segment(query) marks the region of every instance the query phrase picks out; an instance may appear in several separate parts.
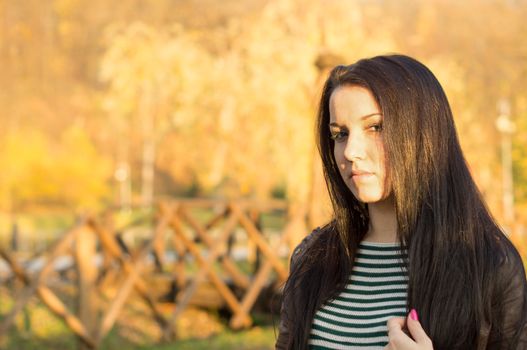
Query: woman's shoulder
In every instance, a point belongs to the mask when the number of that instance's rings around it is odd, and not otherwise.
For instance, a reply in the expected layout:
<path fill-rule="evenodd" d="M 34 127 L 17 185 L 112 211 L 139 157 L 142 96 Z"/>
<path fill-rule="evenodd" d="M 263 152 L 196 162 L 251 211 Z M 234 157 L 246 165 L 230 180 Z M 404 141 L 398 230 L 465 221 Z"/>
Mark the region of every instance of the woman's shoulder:
<path fill-rule="evenodd" d="M 497 266 L 500 272 L 505 274 L 510 273 L 515 274 L 520 268 L 523 272 L 523 261 L 520 254 L 512 242 L 504 235 L 498 239 L 498 243 L 499 257 L 500 257 L 499 262 Z"/>
<path fill-rule="evenodd" d="M 504 236 L 499 238 L 496 246 L 498 253 L 498 260 L 495 269 L 495 274 L 498 278 L 494 279 L 497 284 L 498 291 L 508 290 L 512 288 L 516 288 L 525 283 L 525 273 L 523 260 L 519 252 L 507 237 L 503 235 Z"/>
<path fill-rule="evenodd" d="M 291 264 L 295 264 L 303 255 L 307 251 L 312 247 L 315 242 L 328 231 L 327 225 L 323 227 L 318 227 L 313 230 L 305 237 L 303 239 L 295 248 L 291 256 Z"/>

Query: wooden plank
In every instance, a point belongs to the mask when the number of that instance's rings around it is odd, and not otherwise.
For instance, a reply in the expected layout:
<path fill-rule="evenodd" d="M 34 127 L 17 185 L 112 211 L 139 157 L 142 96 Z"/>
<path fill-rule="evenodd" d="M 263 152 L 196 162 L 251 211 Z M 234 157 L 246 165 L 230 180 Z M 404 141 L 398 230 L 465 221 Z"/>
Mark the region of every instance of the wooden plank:
<path fill-rule="evenodd" d="M 238 217 L 241 224 L 245 229 L 248 234 L 249 238 L 254 241 L 258 247 L 265 256 L 271 262 L 273 267 L 276 271 L 281 279 L 287 279 L 288 273 L 286 269 L 262 236 L 261 232 L 256 228 L 254 224 L 236 205 L 232 205 L 232 210 Z"/>
<path fill-rule="evenodd" d="M 49 270 L 43 268 L 40 273 L 34 281 L 31 281 L 24 270 L 20 266 L 19 267 L 14 259 L 10 259 L 10 263 L 14 265 L 17 272 L 17 276 L 26 284 L 30 284 L 30 287 L 25 289 L 20 305 L 24 306 L 33 294 L 33 290 L 36 286 L 36 293 L 47 307 L 56 315 L 63 319 L 69 328 L 87 344 L 90 348 L 94 348 L 95 343 L 89 332 L 84 325 L 74 314 L 70 313 L 60 299 L 47 287 L 41 285 L 43 276 L 45 276 Z M 12 310 L 2 325 L 2 329 L 7 330 L 17 313 Z M 68 248 L 66 244 L 59 244 L 56 251 L 53 253 L 57 253 Z M 71 242 L 70 235 L 64 238 L 62 242 Z M 47 264 L 52 265 L 53 259 L 50 259 Z M 19 303 L 14 307 L 18 307 Z M 5 334 L 4 331 L 0 334 Z"/>
<path fill-rule="evenodd" d="M 118 257 L 125 271 L 128 275 L 125 281 L 122 285 L 103 318 L 99 332 L 97 336 L 97 341 L 100 342 L 111 329 L 117 318 L 120 311 L 123 307 L 134 286 L 139 292 L 153 310 L 159 320 L 164 326 L 166 322 L 152 297 L 148 294 L 148 289 L 144 282 L 140 276 L 144 263 L 144 258 L 155 241 L 163 238 L 162 235 L 167 227 L 168 217 L 170 215 L 169 208 L 161 207 L 162 214 L 155 232 L 153 240 L 137 255 L 137 259 L 131 263 L 124 259 L 121 253 Z"/>
<path fill-rule="evenodd" d="M 262 200 L 244 199 L 236 199 L 236 204 L 242 207 L 246 207 L 257 208 L 262 211 L 275 210 L 283 210 L 287 209 L 288 205 L 287 201 L 283 200 L 275 199 Z M 166 203 L 182 205 L 187 206 L 185 207 L 209 208 L 220 205 L 229 205 L 233 202 L 225 199 L 213 199 L 179 198 L 177 199 L 169 199 L 165 200 Z"/>
<path fill-rule="evenodd" d="M 122 258 L 122 251 L 113 235 L 109 232 L 93 219 L 89 220 L 89 224 L 97 235 L 99 239 L 101 244 L 106 252 L 110 254 L 114 258 Z"/>
<path fill-rule="evenodd" d="M 97 343 L 100 343 L 102 340 L 112 328 L 120 312 L 124 306 L 127 299 L 133 289 L 134 285 L 136 282 L 138 274 L 136 273 L 130 273 L 127 277 L 125 281 L 119 290 L 116 297 L 113 300 L 107 312 L 104 316 L 99 330 L 96 339 Z"/>
<path fill-rule="evenodd" d="M 220 261 L 223 266 L 227 272 L 232 277 L 234 283 L 239 287 L 243 289 L 249 288 L 250 282 L 249 278 L 238 269 L 236 265 L 228 255 L 223 255 Z M 203 242 L 210 248 L 219 242 L 213 242 L 206 230 L 191 216 L 190 216 L 183 206 L 178 212 L 185 220 L 194 229 L 196 233 Z M 221 240 L 221 244 L 227 240 Z"/>
<path fill-rule="evenodd" d="M 246 312 L 250 311 L 262 289 L 269 278 L 273 265 L 269 259 L 264 262 L 263 266 L 259 269 L 253 281 L 252 282 L 251 287 L 246 293 L 242 299 L 241 305 L 243 310 Z M 231 327 L 235 328 L 239 326 L 243 321 L 243 314 L 240 315 L 236 314 L 231 318 L 230 323 Z M 272 251 L 277 251 L 280 246 L 284 243 L 287 238 L 285 235 L 282 235 L 276 245 L 272 247 Z"/>
<path fill-rule="evenodd" d="M 205 229 L 208 230 L 212 228 L 218 224 L 227 216 L 228 212 L 227 208 L 226 206 L 224 210 L 223 210 L 211 219 L 205 224 Z"/>
<path fill-rule="evenodd" d="M 82 227 L 76 233 L 75 256 L 77 264 L 78 282 L 78 315 L 80 320 L 84 325 L 91 338 L 95 331 L 97 324 L 97 315 L 98 309 L 95 297 L 95 285 L 97 277 L 97 268 L 95 264 L 96 248 L 96 233 L 86 227 Z M 87 350 L 93 347 L 89 345 L 80 337 L 78 345 L 78 350 Z"/>
<path fill-rule="evenodd" d="M 228 255 L 224 255 L 219 257 L 222 265 L 226 272 L 230 275 L 233 280 L 234 284 L 239 287 L 246 290 L 250 287 L 250 280 L 244 273 L 240 271 L 238 267 Z"/>
<path fill-rule="evenodd" d="M 172 324 L 181 313 L 187 306 L 198 287 L 199 283 L 201 283 L 205 276 L 209 271 L 214 261 L 216 260 L 220 253 L 221 243 L 226 241 L 237 224 L 237 220 L 235 216 L 230 216 L 226 223 L 222 232 L 218 238 L 214 247 L 205 261 L 205 263 L 193 278 L 190 285 L 185 289 L 181 298 L 178 302 L 168 323 Z M 172 219 L 174 229 L 179 235 L 184 234 L 182 231 L 182 223 L 175 215 Z M 211 241 L 211 246 L 213 245 Z"/>
<path fill-rule="evenodd" d="M 38 287 L 46 275 L 52 270 L 54 260 L 61 254 L 68 249 L 72 242 L 79 227 L 76 227 L 66 232 L 64 236 L 54 244 L 44 266 L 31 282 L 24 270 L 11 255 L 2 249 L 0 249 L 0 255 L 4 258 L 18 278 L 22 280 L 27 287 L 19 294 L 14 305 L 7 316 L 5 316 L 0 325 L 0 336 L 6 334 L 14 321 L 16 316 L 24 307 L 33 295 L 35 295 Z"/>
<path fill-rule="evenodd" d="M 66 307 L 62 302 L 50 289 L 46 287 L 41 286 L 37 288 L 37 292 L 41 299 L 48 308 L 56 315 L 62 318 L 64 321 L 73 332 L 85 342 L 89 349 L 94 349 L 96 345 L 94 340 L 88 329 L 84 325 L 74 314 L 70 313 Z"/>
<path fill-rule="evenodd" d="M 173 247 L 177 254 L 177 259 L 174 265 L 174 270 L 173 274 L 177 284 L 179 288 L 185 287 L 186 281 L 185 261 L 184 259 L 186 252 L 185 246 L 180 242 L 175 234 L 173 234 L 171 239 Z"/>
<path fill-rule="evenodd" d="M 163 270 L 163 266 L 166 264 L 164 255 L 165 249 L 165 241 L 164 236 L 162 231 L 160 234 L 155 234 L 153 239 L 152 246 L 152 251 L 156 260 L 156 267 L 161 271 Z M 173 211 L 172 207 L 169 203 L 161 202 L 158 206 L 157 222 L 158 221 L 160 222 L 164 220 L 168 222 L 167 216 L 169 218 Z"/>
<path fill-rule="evenodd" d="M 219 278 L 215 272 L 209 269 L 206 269 L 208 275 L 210 279 L 227 303 L 230 309 L 235 313 L 244 313 L 238 301 L 234 295 L 226 285 L 221 278 Z M 183 231 L 181 223 L 177 217 L 174 217 L 172 223 L 176 233 L 187 248 L 193 255 L 200 266 L 201 269 L 207 266 L 205 259 L 201 255 L 199 249 L 196 244 L 186 237 Z M 243 324 L 251 324 L 250 316 L 246 315 L 247 320 Z"/>
<path fill-rule="evenodd" d="M 249 313 L 256 300 L 262 289 L 265 285 L 273 268 L 271 262 L 267 259 L 259 270 L 254 280 L 252 281 L 251 286 L 243 298 L 241 304 L 241 308 L 242 312 L 234 314 L 230 321 L 230 326 L 234 329 L 238 329 L 244 326 L 245 319 L 245 315 Z"/>
<path fill-rule="evenodd" d="M 152 248 L 153 243 L 158 237 L 164 233 L 167 227 L 167 217 L 163 216 L 156 228 L 153 239 L 137 253 L 132 255 L 135 256 L 134 260 L 129 260 L 132 258 L 124 257 L 122 253 L 116 244 L 115 240 L 107 238 L 111 237 L 111 233 L 107 232 L 104 228 L 93 221 L 91 223 L 101 240 L 102 245 L 113 257 L 119 261 L 126 275 L 137 274 L 137 276 L 134 280 L 134 287 L 152 311 L 155 319 L 160 325 L 163 330 L 167 323 L 162 311 L 150 294 L 147 285 L 139 275 L 136 270 L 144 261 L 145 256 L 149 253 Z M 111 320 L 111 317 L 106 315 L 105 319 Z M 96 339 L 102 339 L 100 334 Z M 130 261 L 136 261 L 135 265 Z"/>

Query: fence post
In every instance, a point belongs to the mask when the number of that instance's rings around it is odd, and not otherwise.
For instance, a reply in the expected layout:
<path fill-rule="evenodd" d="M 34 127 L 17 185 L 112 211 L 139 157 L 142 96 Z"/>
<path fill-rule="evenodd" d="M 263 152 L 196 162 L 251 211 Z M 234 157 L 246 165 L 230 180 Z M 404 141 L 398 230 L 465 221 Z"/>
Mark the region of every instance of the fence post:
<path fill-rule="evenodd" d="M 258 231 L 262 231 L 262 220 L 261 214 L 259 210 L 255 208 L 252 208 L 249 213 L 249 217 L 254 224 Z M 254 255 L 253 274 L 257 273 L 260 267 L 261 261 L 261 255 L 260 251 L 255 244 L 254 246 L 253 244 L 254 251 Z M 251 242 L 251 240 L 248 241 Z"/>
<path fill-rule="evenodd" d="M 78 276 L 78 314 L 79 318 L 86 328 L 92 337 L 94 337 L 97 323 L 97 311 L 96 299 L 94 295 L 96 291 L 95 284 L 97 276 L 97 268 L 95 264 L 96 250 L 96 234 L 86 226 L 82 226 L 77 233 L 75 248 Z M 83 350 L 94 349 L 79 338 L 78 349 Z"/>
<path fill-rule="evenodd" d="M 19 249 L 19 228 L 16 220 L 15 218 L 12 224 L 11 235 L 11 251 L 14 253 L 18 251 Z"/>

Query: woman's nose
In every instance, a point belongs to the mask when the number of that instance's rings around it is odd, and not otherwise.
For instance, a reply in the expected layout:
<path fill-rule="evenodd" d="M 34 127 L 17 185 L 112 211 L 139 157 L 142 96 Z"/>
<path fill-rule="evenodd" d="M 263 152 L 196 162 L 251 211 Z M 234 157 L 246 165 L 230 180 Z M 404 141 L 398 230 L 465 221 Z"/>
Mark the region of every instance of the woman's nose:
<path fill-rule="evenodd" d="M 344 152 L 344 156 L 348 161 L 353 162 L 359 159 L 364 161 L 365 155 L 365 144 L 363 139 L 358 135 L 349 135 Z"/>

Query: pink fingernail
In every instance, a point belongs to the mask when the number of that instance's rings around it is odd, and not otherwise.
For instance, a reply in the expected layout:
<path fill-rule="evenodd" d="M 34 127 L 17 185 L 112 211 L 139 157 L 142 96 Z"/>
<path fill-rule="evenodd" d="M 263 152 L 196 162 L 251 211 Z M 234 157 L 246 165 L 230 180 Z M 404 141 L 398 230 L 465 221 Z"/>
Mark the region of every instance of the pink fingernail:
<path fill-rule="evenodd" d="M 418 317 L 417 313 L 415 309 L 412 309 L 410 313 L 410 318 L 413 320 L 418 321 Z"/>

